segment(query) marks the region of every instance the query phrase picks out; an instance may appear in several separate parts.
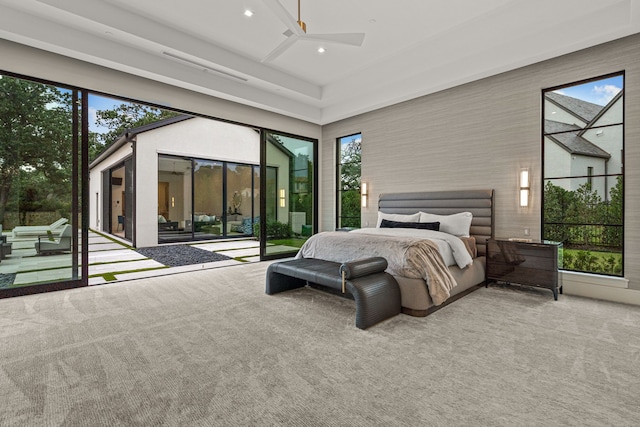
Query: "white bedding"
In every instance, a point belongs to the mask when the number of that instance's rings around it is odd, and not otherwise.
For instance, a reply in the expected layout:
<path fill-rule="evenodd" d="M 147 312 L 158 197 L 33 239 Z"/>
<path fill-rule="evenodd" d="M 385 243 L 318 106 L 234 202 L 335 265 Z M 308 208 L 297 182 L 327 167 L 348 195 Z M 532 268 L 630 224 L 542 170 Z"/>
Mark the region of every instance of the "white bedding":
<path fill-rule="evenodd" d="M 409 228 L 363 228 L 350 231 L 350 233 L 357 233 L 384 236 L 394 236 L 418 238 L 422 238 L 430 240 L 436 244 L 444 261 L 447 266 L 457 265 L 458 267 L 463 268 L 473 263 L 473 260 L 461 239 L 453 235 L 438 231 Z"/>

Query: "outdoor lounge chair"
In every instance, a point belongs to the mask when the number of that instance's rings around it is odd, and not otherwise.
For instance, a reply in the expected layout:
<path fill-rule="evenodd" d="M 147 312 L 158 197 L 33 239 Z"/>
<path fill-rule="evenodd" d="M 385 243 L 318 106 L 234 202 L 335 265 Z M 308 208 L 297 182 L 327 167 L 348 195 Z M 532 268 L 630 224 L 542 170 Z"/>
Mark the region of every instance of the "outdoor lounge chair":
<path fill-rule="evenodd" d="M 62 231 L 63 227 L 69 220 L 65 218 L 61 218 L 49 225 L 27 226 L 16 226 L 12 231 L 13 236 L 15 239 L 17 237 L 47 235 L 49 231 L 50 232 L 57 235 Z"/>
<path fill-rule="evenodd" d="M 56 240 L 49 240 L 48 237 L 39 237 L 37 242 L 35 242 L 35 248 L 37 253 L 42 255 L 47 254 L 66 252 L 71 252 L 72 234 L 72 226 L 67 224 L 63 228 L 59 238 Z"/>

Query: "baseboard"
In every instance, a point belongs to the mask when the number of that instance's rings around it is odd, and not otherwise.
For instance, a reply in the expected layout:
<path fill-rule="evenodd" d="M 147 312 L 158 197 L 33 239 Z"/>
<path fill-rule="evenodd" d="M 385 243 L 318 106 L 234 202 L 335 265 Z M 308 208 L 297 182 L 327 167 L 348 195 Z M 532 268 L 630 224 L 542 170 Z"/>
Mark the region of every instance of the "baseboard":
<path fill-rule="evenodd" d="M 626 288 L 608 286 L 604 286 L 582 282 L 570 281 L 565 280 L 563 283 L 563 293 L 569 295 L 573 295 L 609 301 L 635 305 L 640 305 L 640 291 Z"/>

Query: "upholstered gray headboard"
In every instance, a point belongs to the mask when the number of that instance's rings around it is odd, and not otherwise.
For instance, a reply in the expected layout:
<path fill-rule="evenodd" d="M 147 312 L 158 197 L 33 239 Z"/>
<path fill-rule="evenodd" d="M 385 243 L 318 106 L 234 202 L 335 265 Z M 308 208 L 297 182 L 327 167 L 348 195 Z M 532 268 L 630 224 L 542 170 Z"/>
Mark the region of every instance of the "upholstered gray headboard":
<path fill-rule="evenodd" d="M 436 214 L 445 215 L 467 211 L 472 213 L 473 217 L 471 225 L 470 234 L 475 237 L 479 255 L 486 255 L 486 240 L 494 236 L 494 190 L 468 190 L 413 192 L 380 194 L 379 203 L 379 211 L 386 213 L 409 214 L 421 211 Z"/>

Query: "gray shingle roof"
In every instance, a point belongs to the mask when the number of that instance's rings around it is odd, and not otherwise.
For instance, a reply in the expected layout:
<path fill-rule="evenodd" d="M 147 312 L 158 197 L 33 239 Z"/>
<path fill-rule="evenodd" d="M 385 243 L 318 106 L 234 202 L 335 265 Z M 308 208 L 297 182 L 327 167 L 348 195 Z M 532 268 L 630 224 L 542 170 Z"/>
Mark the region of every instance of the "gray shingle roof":
<path fill-rule="evenodd" d="M 551 133 L 565 132 L 574 131 L 580 131 L 582 128 L 574 124 L 568 124 L 551 120 L 545 119 L 544 134 Z"/>
<path fill-rule="evenodd" d="M 574 132 L 569 132 L 565 133 L 561 133 L 553 135 L 548 135 L 548 137 L 556 142 L 566 150 L 572 154 L 584 155 L 608 159 L 611 157 L 610 154 L 600 148 L 599 147 L 578 135 Z"/>
<path fill-rule="evenodd" d="M 588 123 L 592 121 L 604 107 L 603 106 L 591 103 L 578 99 L 553 92 L 546 92 L 545 97 L 569 112 L 575 115 Z"/>

